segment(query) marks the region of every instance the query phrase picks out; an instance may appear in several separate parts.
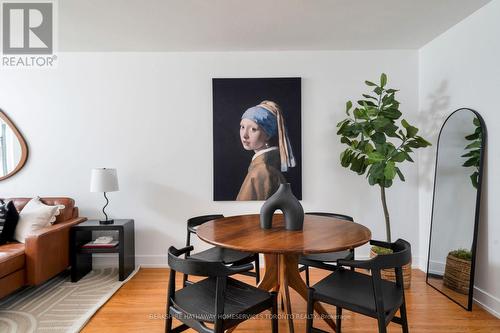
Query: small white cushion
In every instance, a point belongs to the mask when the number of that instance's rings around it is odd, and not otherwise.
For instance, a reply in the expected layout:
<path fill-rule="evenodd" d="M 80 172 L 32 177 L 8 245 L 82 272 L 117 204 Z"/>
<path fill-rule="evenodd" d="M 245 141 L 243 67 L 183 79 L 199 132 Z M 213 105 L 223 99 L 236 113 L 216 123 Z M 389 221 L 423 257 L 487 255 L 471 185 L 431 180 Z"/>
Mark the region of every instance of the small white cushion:
<path fill-rule="evenodd" d="M 64 207 L 64 205 L 48 206 L 41 202 L 39 197 L 35 197 L 26 204 L 19 214 L 19 220 L 15 230 L 14 239 L 22 243 L 24 243 L 27 236 L 40 229 L 47 227 L 56 220 L 56 217 Z"/>

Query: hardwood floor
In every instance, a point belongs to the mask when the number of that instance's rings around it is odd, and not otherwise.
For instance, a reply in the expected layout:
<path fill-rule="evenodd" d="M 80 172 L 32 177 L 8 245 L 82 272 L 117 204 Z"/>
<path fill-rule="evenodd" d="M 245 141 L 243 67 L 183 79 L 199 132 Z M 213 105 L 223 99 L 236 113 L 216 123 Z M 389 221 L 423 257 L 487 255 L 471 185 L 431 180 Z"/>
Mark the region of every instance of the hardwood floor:
<path fill-rule="evenodd" d="M 167 282 L 168 282 L 168 269 L 142 269 L 113 296 L 95 315 L 83 330 L 84 333 L 105 332 L 163 332 Z M 483 332 L 487 333 L 500 332 L 500 320 L 475 305 L 473 312 L 467 312 L 431 287 L 425 284 L 425 274 L 418 270 L 413 270 L 412 284 L 406 295 L 409 320 L 410 332 L 434 333 L 443 332 L 463 333 L 468 332 Z M 344 310 L 343 316 L 342 331 L 364 333 L 377 332 L 377 325 L 376 320 Z M 306 304 L 295 291 L 291 291 L 293 313 L 298 317 L 294 322 L 296 332 L 305 332 L 305 320 L 300 318 L 305 314 Z M 255 318 L 239 325 L 235 332 L 270 332 L 270 321 L 262 318 Z M 316 282 L 327 274 L 323 271 L 311 269 L 311 283 Z M 387 332 L 402 332 L 399 325 L 391 323 Z M 288 332 L 285 320 L 280 320 L 279 332 Z M 328 330 L 326 323 L 315 319 L 315 326 Z M 238 277 L 250 284 L 255 282 L 253 278 L 239 275 Z M 181 286 L 181 277 L 178 273 L 177 286 Z M 334 314 L 333 307 L 325 306 L 330 313 Z M 195 332 L 191 330 L 185 332 Z"/>

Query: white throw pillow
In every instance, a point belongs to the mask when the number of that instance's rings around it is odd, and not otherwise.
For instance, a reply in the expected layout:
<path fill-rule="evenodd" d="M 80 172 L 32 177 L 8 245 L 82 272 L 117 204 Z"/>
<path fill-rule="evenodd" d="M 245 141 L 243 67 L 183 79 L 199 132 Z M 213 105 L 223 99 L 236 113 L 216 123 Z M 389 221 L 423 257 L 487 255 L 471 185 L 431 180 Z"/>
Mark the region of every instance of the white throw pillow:
<path fill-rule="evenodd" d="M 41 202 L 39 196 L 29 201 L 19 214 L 19 220 L 15 230 L 14 239 L 22 243 L 24 243 L 27 236 L 38 230 L 48 226 L 56 220 L 56 216 L 60 214 L 60 209 L 64 209 L 64 205 L 49 206 Z"/>

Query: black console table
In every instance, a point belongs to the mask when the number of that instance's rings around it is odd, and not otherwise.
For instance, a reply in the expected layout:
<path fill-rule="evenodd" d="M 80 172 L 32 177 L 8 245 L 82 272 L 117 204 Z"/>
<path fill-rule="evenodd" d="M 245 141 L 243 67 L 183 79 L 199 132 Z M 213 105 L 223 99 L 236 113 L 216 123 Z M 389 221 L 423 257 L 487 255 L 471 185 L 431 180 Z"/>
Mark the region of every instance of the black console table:
<path fill-rule="evenodd" d="M 135 268 L 134 219 L 115 219 L 113 224 L 100 224 L 98 220 L 88 220 L 70 228 L 70 249 L 71 271 L 71 278 L 72 282 L 76 282 L 92 270 L 92 253 L 118 253 L 119 257 L 119 280 L 123 282 Z M 118 231 L 118 245 L 111 248 L 81 248 L 85 244 L 92 241 L 92 231 Z"/>

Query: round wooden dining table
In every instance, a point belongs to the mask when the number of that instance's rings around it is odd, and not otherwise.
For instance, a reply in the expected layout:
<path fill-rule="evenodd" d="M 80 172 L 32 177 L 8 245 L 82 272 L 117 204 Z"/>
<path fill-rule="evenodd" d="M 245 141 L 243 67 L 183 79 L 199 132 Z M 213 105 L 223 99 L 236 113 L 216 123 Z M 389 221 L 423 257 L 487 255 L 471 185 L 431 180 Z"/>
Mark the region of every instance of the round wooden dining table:
<path fill-rule="evenodd" d="M 283 214 L 277 214 L 273 215 L 273 224 L 271 229 L 261 229 L 260 224 L 260 216 L 257 214 L 226 217 L 210 221 L 201 225 L 196 231 L 199 238 L 211 244 L 225 248 L 256 253 L 263 253 L 265 260 L 265 274 L 258 285 L 261 289 L 275 291 L 281 296 L 285 306 L 285 312 L 290 332 L 294 332 L 289 291 L 289 287 L 293 289 L 303 298 L 307 301 L 307 286 L 300 276 L 298 264 L 299 256 L 305 254 L 332 252 L 353 249 L 366 243 L 371 239 L 371 233 L 369 229 L 362 225 L 352 222 L 329 217 L 305 214 L 303 230 L 295 231 L 285 230 Z M 328 324 L 336 331 L 335 323 L 318 301 L 315 305 L 315 309 Z"/>

